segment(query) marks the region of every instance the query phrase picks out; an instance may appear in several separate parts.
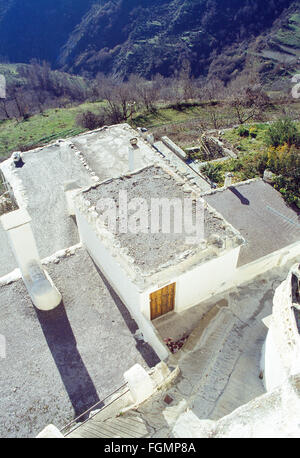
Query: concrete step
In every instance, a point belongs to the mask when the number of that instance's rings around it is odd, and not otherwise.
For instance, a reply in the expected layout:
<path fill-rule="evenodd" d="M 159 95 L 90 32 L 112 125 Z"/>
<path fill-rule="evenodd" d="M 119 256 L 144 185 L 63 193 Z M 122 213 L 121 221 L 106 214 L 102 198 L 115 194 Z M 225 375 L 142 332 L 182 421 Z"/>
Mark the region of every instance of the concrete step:
<path fill-rule="evenodd" d="M 186 345 L 180 354 L 178 362 L 183 378 L 187 380 L 192 387 L 190 406 L 198 418 L 217 419 L 228 414 L 236 408 L 264 392 L 263 384 L 259 378 L 259 368 L 260 350 L 262 346 L 265 332 L 262 324 L 258 321 L 253 321 L 252 326 L 244 323 L 226 307 L 221 308 L 215 307 L 206 314 L 192 334 Z"/>

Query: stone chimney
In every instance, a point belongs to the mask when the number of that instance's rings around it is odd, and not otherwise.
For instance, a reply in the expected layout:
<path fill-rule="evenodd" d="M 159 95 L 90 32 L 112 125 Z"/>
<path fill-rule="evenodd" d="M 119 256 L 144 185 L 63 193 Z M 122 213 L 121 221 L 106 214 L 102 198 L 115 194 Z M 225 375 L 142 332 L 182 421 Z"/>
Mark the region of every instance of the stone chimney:
<path fill-rule="evenodd" d="M 61 302 L 62 298 L 58 290 L 57 290 L 48 274 L 42 267 L 30 223 L 31 219 L 28 213 L 25 209 L 20 209 L 1 216 L 1 221 L 3 228 L 7 233 L 10 244 L 16 260 L 20 269 L 25 285 L 34 304 L 39 310 L 51 310 L 57 307 Z"/>

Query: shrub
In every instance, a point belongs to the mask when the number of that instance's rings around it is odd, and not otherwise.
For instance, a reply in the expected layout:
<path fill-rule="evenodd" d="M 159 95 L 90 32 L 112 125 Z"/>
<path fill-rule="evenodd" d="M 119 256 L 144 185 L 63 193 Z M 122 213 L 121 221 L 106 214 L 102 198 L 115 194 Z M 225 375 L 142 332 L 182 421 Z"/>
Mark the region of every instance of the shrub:
<path fill-rule="evenodd" d="M 86 111 L 84 112 L 79 114 L 76 119 L 77 125 L 78 125 L 89 130 L 93 130 L 103 126 L 104 124 L 104 119 L 102 115 L 100 114 L 96 114 L 90 111 Z"/>
<path fill-rule="evenodd" d="M 271 125 L 266 133 L 266 142 L 268 146 L 272 146 L 276 148 L 285 144 L 289 146 L 293 145 L 300 146 L 300 134 L 295 123 L 289 118 L 285 118 L 278 121 Z"/>
<path fill-rule="evenodd" d="M 295 191 L 291 185 L 290 179 L 281 175 L 274 178 L 274 186 L 282 195 L 284 199 L 289 205 L 296 204 L 298 203 L 299 199 L 299 194 L 298 197 Z"/>
<path fill-rule="evenodd" d="M 268 159 L 267 166 L 272 172 L 278 175 L 275 179 L 274 186 L 283 196 L 285 200 L 288 204 L 299 204 L 300 194 L 300 150 L 293 146 L 290 147 L 286 144 L 277 148 L 270 148 L 267 154 Z"/>
<path fill-rule="evenodd" d="M 212 182 L 219 183 L 222 181 L 222 165 L 218 163 L 214 164 L 208 163 L 201 168 L 201 172 L 209 178 Z"/>
<path fill-rule="evenodd" d="M 249 137 L 249 128 L 245 126 L 240 126 L 238 130 L 238 132 L 239 136 L 244 137 Z"/>

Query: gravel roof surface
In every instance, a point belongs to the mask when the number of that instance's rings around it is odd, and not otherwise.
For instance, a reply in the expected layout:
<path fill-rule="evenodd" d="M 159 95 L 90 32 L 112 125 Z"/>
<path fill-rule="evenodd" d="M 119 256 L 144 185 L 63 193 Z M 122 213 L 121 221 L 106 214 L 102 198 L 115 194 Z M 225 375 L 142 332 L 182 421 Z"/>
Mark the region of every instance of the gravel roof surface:
<path fill-rule="evenodd" d="M 23 154 L 25 165 L 21 168 L 15 169 L 16 180 L 21 180 L 23 191 L 28 202 L 27 209 L 32 219 L 31 225 L 41 259 L 45 258 L 60 250 L 73 246 L 79 242 L 78 230 L 73 220 L 68 215 L 63 183 L 73 180 L 83 187 L 87 187 L 92 183 L 90 174 L 75 155 L 71 148 L 63 142 L 59 147 L 55 145 L 27 152 Z M 7 237 L 0 228 L 0 276 L 7 274 L 17 267 L 8 244 Z"/>
<path fill-rule="evenodd" d="M 232 224 L 242 235 L 246 241 L 246 245 L 242 246 L 239 265 L 246 264 L 300 240 L 300 211 L 297 212 L 286 205 L 280 193 L 276 191 L 273 187 L 261 180 L 239 185 L 211 195 L 205 196 L 205 200 L 222 214 L 226 220 Z"/>
<path fill-rule="evenodd" d="M 136 340 L 133 335 L 138 328 L 124 306 L 100 275 L 86 251 L 82 247 L 73 256 L 63 259 L 57 264 L 50 264 L 47 269 L 63 297 L 63 305 L 51 312 L 40 312 L 33 307 L 22 280 L 0 288 L 0 333 L 6 337 L 6 359 L 0 359 L 1 376 L 0 383 L 1 394 L 0 409 L 0 437 L 35 437 L 49 422 L 62 427 L 123 384 L 123 373 L 138 362 L 144 367 L 153 366 L 159 362 L 158 357 L 147 344 Z"/>
<path fill-rule="evenodd" d="M 101 181 L 113 177 L 117 177 L 127 173 L 129 169 L 129 160 L 128 147 L 130 147 L 130 139 L 137 137 L 137 132 L 126 124 L 115 125 L 108 128 L 80 135 L 70 139 L 77 149 L 82 153 L 90 167 L 94 171 Z M 135 151 L 134 167 L 137 169 L 152 163 L 156 159 L 157 153 L 147 144 L 139 139 L 138 143 L 138 147 Z"/>
<path fill-rule="evenodd" d="M 131 231 L 122 234 L 118 229 L 115 235 L 123 247 L 128 248 L 128 254 L 134 259 L 136 264 L 144 271 L 150 271 L 157 268 L 169 261 L 177 262 L 179 255 L 193 256 L 199 249 L 199 243 L 189 244 L 187 240 L 191 235 L 184 230 L 176 234 L 171 223 L 171 233 L 163 233 L 161 224 L 158 233 L 154 233 L 150 230 L 151 212 L 151 199 L 179 199 L 182 210 L 184 199 L 195 199 L 190 188 L 186 188 L 186 183 L 178 181 L 160 167 L 150 166 L 131 176 L 115 179 L 84 192 L 84 196 L 96 209 L 101 216 L 108 208 L 100 208 L 98 204 L 105 198 L 111 198 L 119 205 L 119 191 L 126 191 L 128 202 L 136 198 L 146 199 L 147 205 L 147 212 L 149 224 L 147 233 L 140 233 L 136 234 Z M 210 235 L 214 234 L 224 238 L 225 236 L 226 222 L 217 215 L 205 209 L 204 216 L 204 229 L 203 238 L 207 239 Z M 133 211 L 128 211 L 129 217 L 139 208 Z M 171 222 L 175 221 L 171 211 Z M 196 205 L 194 200 L 193 208 L 195 212 Z"/>

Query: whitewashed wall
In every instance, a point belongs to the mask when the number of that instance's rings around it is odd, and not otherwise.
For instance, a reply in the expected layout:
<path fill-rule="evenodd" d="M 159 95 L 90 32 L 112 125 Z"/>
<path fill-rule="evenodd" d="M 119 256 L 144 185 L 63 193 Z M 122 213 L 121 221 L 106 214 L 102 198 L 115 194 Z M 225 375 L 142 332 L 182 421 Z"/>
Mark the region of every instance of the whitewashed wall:
<path fill-rule="evenodd" d="M 81 240 L 84 245 L 97 265 L 126 306 L 137 323 L 141 332 L 143 333 L 145 339 L 152 347 L 161 359 L 165 359 L 169 354 L 167 348 L 160 340 L 155 329 L 152 324 L 142 313 L 142 309 L 141 305 L 142 295 L 134 283 L 130 281 L 126 273 L 118 264 L 101 242 L 94 232 L 84 216 L 76 208 L 76 216 Z"/>
<path fill-rule="evenodd" d="M 262 274 L 276 267 L 284 265 L 290 260 L 294 259 L 298 256 L 300 256 L 300 239 L 299 241 L 284 248 L 276 251 L 257 260 L 241 267 L 237 271 L 235 281 L 236 285 L 244 283 L 252 280 L 257 276 Z"/>
<path fill-rule="evenodd" d="M 176 283 L 175 311 L 179 313 L 187 309 L 199 304 L 213 296 L 250 281 L 256 277 L 278 266 L 284 265 L 288 261 L 300 256 L 300 241 L 289 246 L 277 251 L 239 268 L 236 268 L 240 251 L 240 246 L 234 249 L 221 256 L 201 265 L 196 268 L 171 279 L 167 284 Z M 141 295 L 141 308 L 143 315 L 150 320 L 150 308 L 149 297 L 151 293 L 168 284 L 164 285 L 154 285 Z"/>
<path fill-rule="evenodd" d="M 229 251 L 222 256 L 213 259 L 203 264 L 197 266 L 193 269 L 172 278 L 166 284 L 162 285 L 156 284 L 143 293 L 141 297 L 141 309 L 145 317 L 151 320 L 150 305 L 150 294 L 169 284 L 176 283 L 175 304 L 175 312 L 179 313 L 201 303 L 203 301 L 218 293 L 220 288 L 225 288 L 229 281 L 232 283 L 235 277 L 237 263 L 239 255 L 240 246 Z"/>
<path fill-rule="evenodd" d="M 197 266 L 193 269 L 171 278 L 169 282 L 163 285 L 152 285 L 147 291 L 141 292 L 138 288 L 129 278 L 125 269 L 118 264 L 114 258 L 101 242 L 86 219 L 77 208 L 76 214 L 81 240 L 91 255 L 95 262 L 126 306 L 136 321 L 145 338 L 151 345 L 160 357 L 164 359 L 168 356 L 168 352 L 158 335 L 151 321 L 150 312 L 150 294 L 168 284 L 176 282 L 175 312 L 179 313 L 200 303 L 214 296 L 246 282 L 250 281 L 257 276 L 277 266 L 285 264 L 288 260 L 300 255 L 300 241 L 294 244 L 239 268 L 237 266 L 240 250 L 239 246 L 209 261 Z"/>
<path fill-rule="evenodd" d="M 228 282 L 233 280 L 236 273 L 236 268 L 240 251 L 240 247 L 236 247 L 223 255 L 213 259 L 212 260 L 198 266 L 194 269 L 185 273 L 178 278 L 177 283 L 177 291 L 175 309 L 178 312 L 185 310 L 198 304 L 214 295 L 218 294 L 221 289 L 223 289 Z"/>
<path fill-rule="evenodd" d="M 264 347 L 264 368 L 263 366 L 264 374 L 264 381 L 265 387 L 267 391 L 271 391 L 282 384 L 288 376 L 288 372 L 284 367 L 281 360 L 277 347 L 274 334 L 272 327 L 268 332 Z"/>
<path fill-rule="evenodd" d="M 272 316 L 268 319 L 266 324 L 269 328 L 267 338 L 264 347 L 263 362 L 264 360 L 264 378 L 266 389 L 269 391 L 280 385 L 291 375 L 300 374 L 300 337 L 295 316 L 293 309 L 292 288 L 292 278 L 293 272 L 298 272 L 298 263 L 292 267 L 286 280 L 276 289 L 273 300 Z"/>

